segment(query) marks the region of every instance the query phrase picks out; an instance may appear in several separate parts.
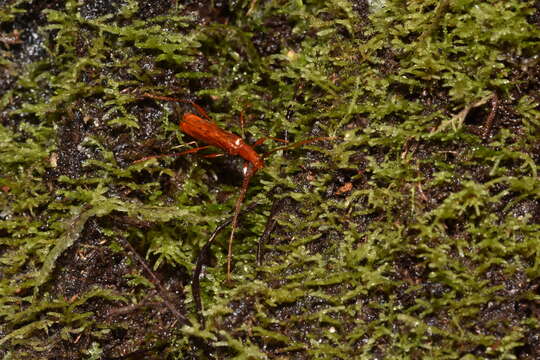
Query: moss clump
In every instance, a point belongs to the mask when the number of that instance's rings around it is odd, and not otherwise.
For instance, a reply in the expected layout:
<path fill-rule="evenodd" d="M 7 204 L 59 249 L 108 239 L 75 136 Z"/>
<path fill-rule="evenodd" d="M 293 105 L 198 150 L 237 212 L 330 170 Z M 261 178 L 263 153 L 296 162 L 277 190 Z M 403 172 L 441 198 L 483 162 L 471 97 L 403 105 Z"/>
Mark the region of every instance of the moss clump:
<path fill-rule="evenodd" d="M 537 310 L 540 249 L 540 182 L 538 177 L 540 122 L 537 54 L 540 50 L 538 5 L 525 1 L 427 1 L 405 4 L 401 1 L 274 1 L 180 2 L 159 1 L 148 5 L 132 0 L 112 3 L 65 1 L 46 7 L 31 0 L 11 1 L 0 14 L 0 156 L 0 354 L 6 358 L 102 358 L 135 356 L 181 358 L 338 358 L 531 359 L 539 357 Z M 141 97 L 146 92 L 197 100 L 221 127 L 243 134 L 249 140 L 269 136 L 295 141 L 322 135 L 337 138 L 272 154 L 252 182 L 245 202 L 255 205 L 242 217 L 234 248 L 234 285 L 225 284 L 226 233 L 218 236 L 201 282 L 206 330 L 196 320 L 190 287 L 195 258 L 215 227 L 231 214 L 241 181 L 240 160 L 229 157 L 214 159 L 192 156 L 133 163 L 146 156 L 183 150 L 193 140 L 177 131 L 178 112 L 193 111 Z M 275 224 L 266 241 L 262 265 L 255 262 L 257 244 L 269 218 Z M 143 256 L 158 279 L 154 279 L 125 245 L 126 240 Z"/>

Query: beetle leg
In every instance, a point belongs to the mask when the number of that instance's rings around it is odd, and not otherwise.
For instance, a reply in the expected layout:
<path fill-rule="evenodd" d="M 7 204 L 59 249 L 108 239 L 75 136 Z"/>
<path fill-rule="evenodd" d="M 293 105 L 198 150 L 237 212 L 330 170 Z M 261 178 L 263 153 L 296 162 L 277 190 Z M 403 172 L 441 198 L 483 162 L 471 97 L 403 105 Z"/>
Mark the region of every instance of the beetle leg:
<path fill-rule="evenodd" d="M 263 144 L 265 141 L 270 139 L 275 141 L 284 143 L 288 143 L 288 141 L 286 140 L 273 137 L 264 137 L 259 139 L 251 146 L 254 147 L 255 147 Z"/>
<path fill-rule="evenodd" d="M 143 162 L 148 160 L 171 156 L 182 156 L 188 154 L 194 153 L 199 151 L 210 147 L 210 145 L 205 145 L 207 146 L 203 146 L 190 149 L 177 153 L 148 156 L 135 161 L 133 162 L 136 163 Z"/>
<path fill-rule="evenodd" d="M 202 157 L 207 158 L 213 158 L 220 157 L 226 155 L 223 153 L 214 153 L 210 154 L 202 155 Z"/>

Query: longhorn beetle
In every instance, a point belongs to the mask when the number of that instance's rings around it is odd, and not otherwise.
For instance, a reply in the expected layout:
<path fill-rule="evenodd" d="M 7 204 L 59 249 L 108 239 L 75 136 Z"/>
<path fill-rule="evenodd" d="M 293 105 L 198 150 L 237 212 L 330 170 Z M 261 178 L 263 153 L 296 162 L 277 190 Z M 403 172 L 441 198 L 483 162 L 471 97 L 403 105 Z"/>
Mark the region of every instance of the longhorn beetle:
<path fill-rule="evenodd" d="M 251 146 L 245 143 L 243 139 L 236 135 L 221 128 L 215 124 L 207 114 L 203 108 L 192 101 L 144 93 L 144 97 L 160 100 L 186 103 L 190 104 L 200 113 L 201 117 L 192 113 L 185 113 L 179 123 L 180 130 L 195 139 L 206 143 L 207 145 L 194 148 L 178 153 L 145 157 L 136 162 L 139 162 L 154 158 L 158 158 L 168 156 L 181 156 L 187 154 L 196 152 L 207 148 L 213 146 L 221 149 L 230 155 L 237 155 L 241 157 L 245 160 L 243 167 L 243 180 L 241 190 L 238 198 L 236 202 L 232 220 L 231 231 L 228 243 L 227 270 L 227 280 L 231 281 L 232 255 L 232 245 L 241 207 L 247 191 L 249 183 L 252 177 L 256 172 L 264 167 L 264 163 L 263 158 L 277 151 L 300 146 L 309 143 L 322 140 L 331 140 L 331 137 L 316 137 L 279 147 L 260 155 L 253 149 L 268 139 L 285 142 L 288 141 L 269 137 L 264 137 L 259 139 Z"/>

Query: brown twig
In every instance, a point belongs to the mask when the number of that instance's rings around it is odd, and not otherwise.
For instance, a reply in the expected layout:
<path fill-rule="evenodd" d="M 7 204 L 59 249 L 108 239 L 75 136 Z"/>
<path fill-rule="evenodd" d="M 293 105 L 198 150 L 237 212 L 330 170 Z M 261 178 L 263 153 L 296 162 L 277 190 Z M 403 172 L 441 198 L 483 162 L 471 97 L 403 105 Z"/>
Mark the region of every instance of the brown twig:
<path fill-rule="evenodd" d="M 492 102 L 491 100 L 492 105 L 491 110 L 484 124 L 484 128 L 483 139 L 487 139 L 489 137 L 494 121 L 495 115 L 496 115 L 499 103 L 499 99 L 497 95 L 493 93 Z"/>
<path fill-rule="evenodd" d="M 210 236 L 208 240 L 199 253 L 193 274 L 192 281 L 192 294 L 195 305 L 197 315 L 202 329 L 206 328 L 205 327 L 205 322 L 204 318 L 202 314 L 202 306 L 200 286 L 200 277 L 202 270 L 203 265 L 207 262 L 208 257 L 210 248 L 218 234 L 225 229 L 228 225 L 232 223 L 235 216 L 231 216 L 218 225 L 214 232 Z M 254 203 L 246 207 L 242 212 L 250 210 L 258 204 Z"/>
<path fill-rule="evenodd" d="M 151 292 L 140 301 L 138 303 L 116 308 L 109 310 L 108 315 L 108 317 L 119 316 L 124 315 L 137 310 L 138 309 L 149 304 L 148 299 L 156 294 L 156 292 Z"/>
<path fill-rule="evenodd" d="M 190 324 L 189 320 L 176 309 L 172 303 L 170 299 L 171 298 L 168 291 L 161 283 L 161 282 L 139 254 L 137 252 L 131 244 L 127 240 L 122 237 L 118 238 L 122 244 L 133 254 L 133 256 L 141 266 L 149 275 L 153 284 L 157 287 L 159 293 L 162 298 L 164 303 L 169 310 L 174 314 L 181 323 L 186 324 Z"/>
<path fill-rule="evenodd" d="M 263 258 L 263 250 L 262 248 L 275 228 L 277 221 L 275 217 L 282 207 L 285 201 L 285 197 L 281 199 L 275 199 L 272 205 L 269 216 L 266 223 L 264 231 L 259 240 L 257 250 L 257 265 L 261 266 Z"/>

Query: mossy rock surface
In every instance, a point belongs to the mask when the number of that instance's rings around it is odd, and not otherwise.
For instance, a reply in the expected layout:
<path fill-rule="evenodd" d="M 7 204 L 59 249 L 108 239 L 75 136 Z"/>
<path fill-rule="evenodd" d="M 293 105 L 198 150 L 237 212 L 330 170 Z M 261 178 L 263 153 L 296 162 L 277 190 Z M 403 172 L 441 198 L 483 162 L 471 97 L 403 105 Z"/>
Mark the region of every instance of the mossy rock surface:
<path fill-rule="evenodd" d="M 261 0 L 191 1 L 57 1 L 7 0 L 0 7 L 0 357 L 11 359 L 540 359 L 540 182 L 537 169 L 540 163 L 540 5 L 538 1 L 455 0 L 429 1 L 365 0 L 291 1 Z M 200 104 L 218 126 L 242 136 L 249 144 L 264 136 L 295 142 L 317 137 L 327 138 L 277 152 L 270 151 L 283 144 L 269 140 L 256 150 L 267 154 L 265 165 L 251 180 L 235 237 L 233 282 L 226 281 L 228 227 L 216 237 L 201 276 L 204 330 L 190 290 L 197 256 L 216 228 L 232 216 L 242 182 L 242 159 L 234 156 L 208 157 L 218 149 L 177 157 L 136 160 L 205 145 L 178 131 L 181 114 L 194 111 L 192 106 L 145 98 L 144 93 L 181 98 Z M 257 249 L 262 237 L 262 260 L 257 262 Z"/>

